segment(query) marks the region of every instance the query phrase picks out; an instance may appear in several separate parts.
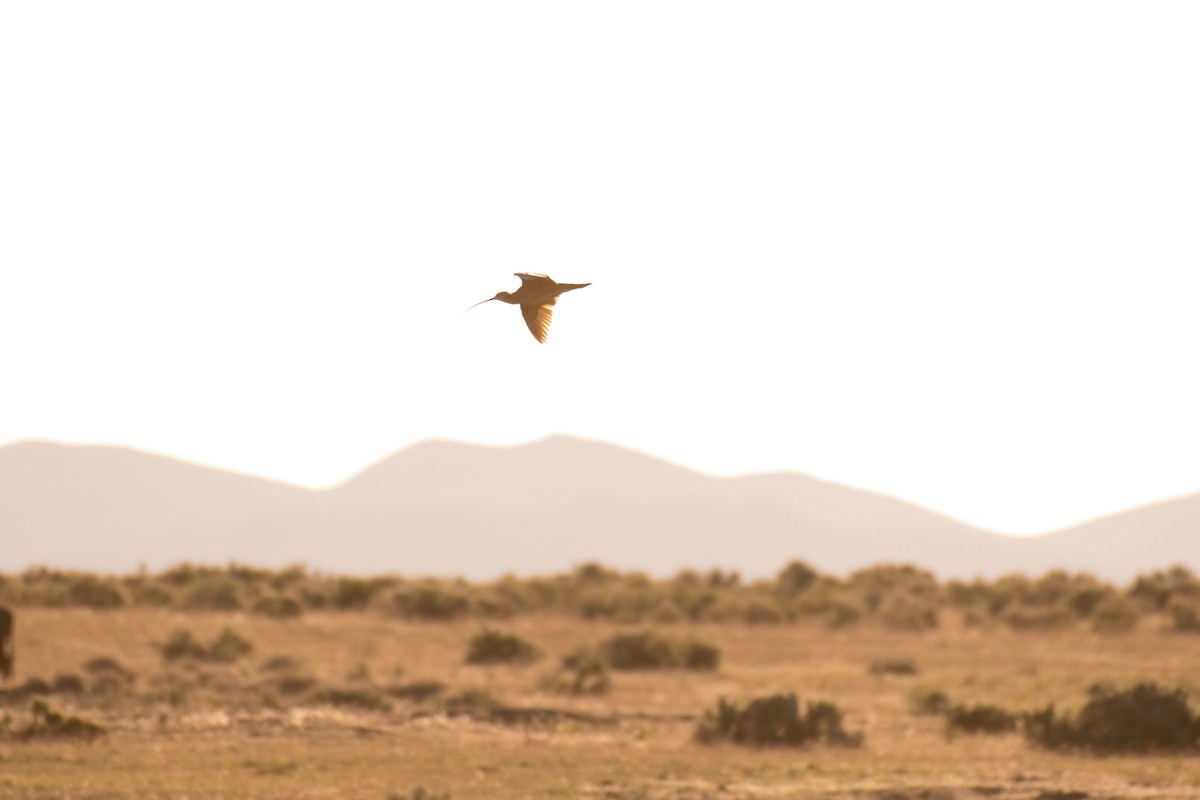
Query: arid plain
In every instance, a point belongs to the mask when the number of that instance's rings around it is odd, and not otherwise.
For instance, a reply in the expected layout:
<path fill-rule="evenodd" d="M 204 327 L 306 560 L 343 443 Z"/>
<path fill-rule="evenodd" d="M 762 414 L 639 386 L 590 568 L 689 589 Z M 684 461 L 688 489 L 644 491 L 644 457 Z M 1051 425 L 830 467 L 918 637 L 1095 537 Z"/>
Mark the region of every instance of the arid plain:
<path fill-rule="evenodd" d="M 1123 685 L 1146 681 L 1200 691 L 1200 636 L 1170 631 L 1152 614 L 1126 632 L 1098 633 L 1082 622 L 1041 631 L 965 623 L 959 613 L 943 609 L 935 629 L 894 630 L 866 621 L 836 629 L 817 620 L 764 624 L 740 622 L 626 622 L 537 613 L 487 620 L 417 621 L 371 611 L 311 611 L 286 619 L 245 613 L 133 607 L 111 609 L 19 608 L 18 679 L 5 691 L 0 742 L 0 794 L 7 798 L 428 798 L 866 798 L 900 800 L 1151 798 L 1182 800 L 1200 796 L 1200 759 L 1192 755 L 1109 755 L 1041 750 L 1017 734 L 952 734 L 943 715 L 918 713 L 915 702 L 940 691 L 952 702 L 991 704 L 1023 712 L 1047 705 L 1077 710 L 1095 682 Z M 863 735 L 862 745 L 758 748 L 696 742 L 697 723 L 722 697 L 735 701 L 778 692 L 796 692 L 801 701 L 828 701 L 843 710 L 845 730 Z M 706 642 L 721 653 L 716 670 L 610 671 L 604 693 L 565 693 L 552 685 L 562 659 L 627 631 Z M 541 654 L 520 664 L 466 664 L 472 641 L 485 626 L 534 645 Z M 44 681 L 42 697 L 54 710 L 104 727 L 96 736 L 36 735 L 27 683 Z M 227 629 L 249 649 L 226 660 L 164 657 L 166 646 L 186 630 L 195 643 L 216 642 Z"/>

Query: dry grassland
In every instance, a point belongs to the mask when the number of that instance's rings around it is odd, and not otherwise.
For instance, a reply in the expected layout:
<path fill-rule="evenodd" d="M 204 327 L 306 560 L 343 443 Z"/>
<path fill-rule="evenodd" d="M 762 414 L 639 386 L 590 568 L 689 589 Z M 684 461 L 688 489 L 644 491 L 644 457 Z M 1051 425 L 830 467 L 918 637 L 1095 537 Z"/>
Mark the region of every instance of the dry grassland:
<path fill-rule="evenodd" d="M 914 689 L 942 690 L 954 701 L 992 703 L 1016 710 L 1082 706 L 1088 686 L 1101 680 L 1123 685 L 1145 679 L 1189 689 L 1194 705 L 1200 696 L 1200 636 L 1160 633 L 1151 619 L 1136 632 L 1108 635 L 1080 631 L 1022 632 L 962 628 L 951 619 L 930 633 L 891 632 L 865 626 L 833 631 L 814 625 L 681 624 L 656 626 L 657 633 L 694 637 L 720 647 L 722 659 L 717 672 L 613 672 L 611 692 L 578 698 L 545 692 L 538 682 L 564 655 L 620 631 L 644 629 L 562 617 L 522 617 L 495 624 L 536 644 L 546 655 L 528 667 L 464 665 L 468 641 L 482 626 L 476 621 L 433 623 L 398 622 L 370 613 L 312 613 L 286 622 L 238 614 L 27 609 L 19 611 L 18 682 L 73 673 L 91 681 L 82 665 L 101 655 L 114 659 L 136 676 L 127 688 L 47 695 L 54 708 L 105 725 L 108 733 L 92 741 L 17 736 L 29 720 L 29 699 L 10 696 L 0 710 L 9 719 L 0 738 L 0 799 L 117 798 L 362 798 L 384 800 L 421 796 L 502 800 L 510 798 L 867 798 L 881 800 L 1200 798 L 1200 757 L 1103 757 L 1038 751 L 1019 735 L 946 737 L 941 717 L 914 715 L 909 701 Z M 722 696 L 737 700 L 792 690 L 803 700 L 829 700 L 846 711 L 846 730 L 864 732 L 865 746 L 765 750 L 695 744 L 691 736 L 699 716 Z M 210 641 L 228 626 L 254 644 L 252 654 L 231 664 L 164 662 L 158 647 L 175 629 L 187 628 L 201 641 Z M 561 711 L 506 722 L 446 713 L 445 698 L 469 689 L 485 690 L 505 707 Z M 375 710 L 313 700 L 320 687 L 338 687 L 385 699 Z M 314 684 L 290 695 L 261 664 L 280 655 L 296 660 L 290 671 Z M 418 702 L 389 695 L 387 689 L 424 680 L 447 683 L 441 695 Z M 909 659 L 919 668 L 916 676 L 872 675 L 868 666 L 882 659 Z"/>

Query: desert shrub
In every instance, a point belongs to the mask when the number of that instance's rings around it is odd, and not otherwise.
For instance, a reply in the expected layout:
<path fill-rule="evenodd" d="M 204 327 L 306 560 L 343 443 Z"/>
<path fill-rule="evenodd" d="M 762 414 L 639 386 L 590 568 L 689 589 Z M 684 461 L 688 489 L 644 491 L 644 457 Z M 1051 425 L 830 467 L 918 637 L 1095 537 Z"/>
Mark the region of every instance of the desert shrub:
<path fill-rule="evenodd" d="M 916 689 L 909 695 L 910 705 L 914 713 L 920 715 L 944 715 L 950 706 L 949 698 L 945 693 L 939 690 L 923 689 Z"/>
<path fill-rule="evenodd" d="M 784 622 L 786 618 L 785 613 L 774 600 L 763 598 L 752 598 L 743 604 L 739 616 L 743 622 L 751 624 L 776 624 Z"/>
<path fill-rule="evenodd" d="M 385 800 L 450 800 L 450 793 L 439 794 L 428 792 L 422 787 L 418 786 L 409 795 L 392 792 L 386 795 Z"/>
<path fill-rule="evenodd" d="M 1181 598 L 1175 598 L 1168 603 L 1167 614 L 1171 621 L 1171 629 L 1176 632 L 1200 632 L 1200 603 L 1189 599 Z"/>
<path fill-rule="evenodd" d="M 526 641 L 514 635 L 501 633 L 494 630 L 485 628 L 471 639 L 466 658 L 467 664 L 527 664 L 539 658 L 541 654 L 538 648 Z"/>
<path fill-rule="evenodd" d="M 1153 610 L 1164 610 L 1174 598 L 1188 598 L 1200 600 L 1200 580 L 1186 566 L 1176 565 L 1165 571 L 1157 571 L 1149 575 L 1139 576 L 1129 591 L 1129 596 L 1144 603 Z"/>
<path fill-rule="evenodd" d="M 29 726 L 18 733 L 23 738 L 75 738 L 94 739 L 106 733 L 105 727 L 76 716 L 66 716 L 51 707 L 44 699 L 34 699 L 31 704 L 32 721 Z"/>
<path fill-rule="evenodd" d="M 193 637 L 190 631 L 183 629 L 174 630 L 168 639 L 159 649 L 165 661 L 176 660 L 184 658 L 190 658 L 202 661 L 229 662 L 235 661 L 253 650 L 253 644 L 230 629 L 226 627 L 217 639 L 207 646 L 203 645 Z"/>
<path fill-rule="evenodd" d="M 880 623 L 885 627 L 895 630 L 921 631 L 935 629 L 938 625 L 937 606 L 933 598 L 916 596 L 905 594 L 893 594 L 884 599 L 878 611 Z"/>
<path fill-rule="evenodd" d="M 99 694 L 109 694 L 122 691 L 135 681 L 136 675 L 111 657 L 101 656 L 89 660 L 83 665 L 84 670 L 93 680 L 92 691 Z"/>
<path fill-rule="evenodd" d="M 90 659 L 83 666 L 84 671 L 94 678 L 114 678 L 126 683 L 133 682 L 135 678 L 134 673 L 126 668 L 113 658 L 105 656 L 101 656 Z"/>
<path fill-rule="evenodd" d="M 336 583 L 331 598 L 331 603 L 335 608 L 343 610 L 363 609 L 372 603 L 378 593 L 387 585 L 386 581 L 375 580 L 362 578 L 339 578 Z"/>
<path fill-rule="evenodd" d="M 224 611 L 233 611 L 240 610 L 244 607 L 239 584 L 230 578 L 217 575 L 198 579 L 187 586 L 183 592 L 179 602 L 180 607 L 187 610 Z"/>
<path fill-rule="evenodd" d="M 932 573 L 911 565 L 882 564 L 854 571 L 849 578 L 848 586 L 851 591 L 858 596 L 869 611 L 875 612 L 881 609 L 888 598 L 922 599 L 931 602 L 938 597 L 938 584 Z M 918 602 L 913 605 L 927 605 Z"/>
<path fill-rule="evenodd" d="M 260 665 L 259 670 L 262 672 L 278 672 L 295 670 L 301 668 L 301 663 L 299 659 L 288 655 L 276 655 L 267 659 Z"/>
<path fill-rule="evenodd" d="M 195 565 L 188 562 L 183 562 L 166 570 L 160 575 L 160 579 L 172 586 L 181 587 L 193 583 L 201 578 L 219 575 L 221 571 L 215 567 L 200 565 Z"/>
<path fill-rule="evenodd" d="M 281 619 L 294 618 L 302 614 L 303 608 L 300 602 L 293 597 L 285 595 L 267 595 L 256 600 L 251 609 L 253 613 L 273 618 Z"/>
<path fill-rule="evenodd" d="M 386 691 L 390 696 L 400 699 L 416 702 L 421 702 L 445 691 L 447 685 L 437 680 L 422 680 L 390 687 Z"/>
<path fill-rule="evenodd" d="M 643 670 L 684 669 L 700 671 L 715 670 L 719 664 L 720 654 L 716 647 L 694 640 L 676 640 L 648 632 L 628 634 L 618 634 L 603 642 L 600 647 L 601 658 L 610 668 L 618 670 Z"/>
<path fill-rule="evenodd" d="M 83 575 L 76 579 L 71 585 L 68 591 L 68 598 L 71 605 L 97 609 L 110 609 L 124 607 L 129 602 L 124 588 L 114 579 L 104 579 L 91 575 Z"/>
<path fill-rule="evenodd" d="M 543 678 L 540 685 L 543 690 L 570 695 L 594 695 L 606 693 L 611 685 L 608 671 L 603 662 L 595 653 L 585 650 L 580 650 L 563 658 L 559 669 Z"/>
<path fill-rule="evenodd" d="M 169 661 L 185 658 L 193 658 L 203 660 L 207 655 L 207 649 L 197 641 L 189 630 L 181 629 L 172 632 L 169 636 L 167 642 L 160 646 L 160 651 L 164 659 Z"/>
<path fill-rule="evenodd" d="M 472 717 L 489 717 L 497 709 L 501 707 L 500 701 L 489 689 L 482 687 L 467 687 L 441 701 L 442 705 L 448 713 L 468 715 Z"/>
<path fill-rule="evenodd" d="M 791 598 L 805 591 L 815 583 L 819 574 L 806 563 L 798 560 L 793 560 L 777 575 L 775 586 L 777 593 L 786 598 Z"/>
<path fill-rule="evenodd" d="M 135 587 L 132 591 L 133 603 L 138 606 L 164 608 L 172 606 L 175 602 L 175 594 L 170 590 L 156 583 L 147 583 Z"/>
<path fill-rule="evenodd" d="M 387 699 L 375 690 L 366 688 L 325 688 L 310 694 L 310 700 L 315 703 L 346 707 L 367 711 L 388 711 L 391 707 Z"/>
<path fill-rule="evenodd" d="M 973 734 L 1002 734 L 1015 731 L 1019 720 L 1018 715 L 997 706 L 985 704 L 970 705 L 958 704 L 947 709 L 945 713 L 947 732 L 952 734 L 958 732 Z"/>
<path fill-rule="evenodd" d="M 1007 609 L 1002 618 L 1005 624 L 1015 630 L 1047 630 L 1063 628 L 1075 624 L 1076 616 L 1066 607 L 1062 605 L 1046 606 L 1023 606 Z"/>
<path fill-rule="evenodd" d="M 1200 717 L 1191 712 L 1183 689 L 1168 690 L 1151 682 L 1138 684 L 1129 689 L 1119 690 L 1107 685 L 1095 685 L 1089 689 L 1089 701 L 1077 715 L 1056 715 L 1053 706 L 1026 716 L 1024 733 L 1033 744 L 1050 749 L 1079 749 L 1102 753 L 1144 753 L 1158 751 L 1185 751 L 1200 748 Z"/>
<path fill-rule="evenodd" d="M 1100 602 L 1094 612 L 1092 623 L 1093 630 L 1103 633 L 1115 633 L 1128 632 L 1136 627 L 1140 618 L 1140 614 L 1135 602 L 1127 598 L 1113 596 Z"/>
<path fill-rule="evenodd" d="M 465 616 L 470 610 L 470 599 L 460 593 L 450 592 L 435 586 L 421 586 L 397 591 L 392 597 L 392 606 L 395 612 L 407 618 L 430 620 L 446 620 Z"/>
<path fill-rule="evenodd" d="M 885 675 L 910 676 L 918 674 L 918 669 L 914 661 L 910 659 L 884 659 L 872 661 L 869 667 L 869 673 L 873 675 Z"/>
<path fill-rule="evenodd" d="M 716 711 L 706 711 L 695 732 L 695 738 L 702 743 L 712 743 L 722 740 L 755 747 L 799 746 L 812 742 L 822 742 L 838 745 L 860 745 L 862 740 L 861 734 L 849 734 L 842 727 L 843 712 L 833 704 L 825 702 L 808 703 L 803 716 L 795 694 L 777 694 L 752 700 L 744 708 L 720 698 Z"/>
<path fill-rule="evenodd" d="M 275 676 L 268 683 L 272 684 L 278 693 L 284 695 L 295 695 L 308 691 L 317 684 L 316 679 L 310 676 L 296 673 L 284 673 Z"/>
<path fill-rule="evenodd" d="M 225 628 L 219 636 L 207 649 L 207 660 L 222 662 L 232 662 L 251 652 L 253 648 L 252 643 L 229 628 Z"/>
<path fill-rule="evenodd" d="M 84 680 L 81 676 L 74 674 L 59 674 L 53 680 L 51 686 L 51 690 L 56 693 L 71 694 L 82 694 L 85 690 L 85 684 Z"/>

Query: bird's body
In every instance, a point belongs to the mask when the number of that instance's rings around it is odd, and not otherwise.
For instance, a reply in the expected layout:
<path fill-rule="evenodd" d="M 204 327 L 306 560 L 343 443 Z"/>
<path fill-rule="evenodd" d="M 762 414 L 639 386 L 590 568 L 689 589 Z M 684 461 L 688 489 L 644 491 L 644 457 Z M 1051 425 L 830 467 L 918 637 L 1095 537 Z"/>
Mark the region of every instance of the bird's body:
<path fill-rule="evenodd" d="M 523 281 L 521 286 L 515 293 L 500 292 L 485 302 L 497 300 L 510 304 L 519 305 L 529 330 L 539 343 L 545 343 L 552 318 L 552 308 L 562 293 L 587 286 L 591 283 L 573 284 L 561 284 L 544 275 L 531 273 L 514 273 Z"/>

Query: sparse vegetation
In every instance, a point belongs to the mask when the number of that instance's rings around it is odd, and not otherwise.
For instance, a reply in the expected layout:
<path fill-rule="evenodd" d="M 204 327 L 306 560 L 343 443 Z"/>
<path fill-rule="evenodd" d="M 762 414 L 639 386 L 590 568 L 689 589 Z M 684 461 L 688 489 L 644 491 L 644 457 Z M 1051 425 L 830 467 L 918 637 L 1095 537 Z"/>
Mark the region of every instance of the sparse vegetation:
<path fill-rule="evenodd" d="M 26 739 L 41 738 L 70 738 L 93 739 L 106 734 L 106 729 L 102 726 L 77 716 L 68 716 L 54 709 L 44 699 L 34 699 L 31 704 L 30 711 L 32 719 L 29 725 L 17 731 L 18 737 Z"/>
<path fill-rule="evenodd" d="M 867 671 L 873 675 L 913 676 L 919 673 L 915 662 L 910 659 L 884 659 L 871 662 Z"/>
<path fill-rule="evenodd" d="M 810 743 L 819 742 L 830 744 L 858 746 L 863 741 L 860 734 L 849 734 L 842 727 L 843 712 L 833 704 L 826 702 L 809 703 L 802 715 L 796 694 L 777 694 L 754 699 L 742 708 L 721 698 L 715 711 L 708 711 L 694 733 L 698 742 L 709 744 L 722 740 L 757 747 L 799 746 Z"/>
<path fill-rule="evenodd" d="M 674 639 L 649 632 L 619 634 L 603 642 L 600 647 L 601 659 L 613 670 L 650 670 L 681 669 L 697 671 L 711 671 L 717 668 L 720 658 L 719 650 L 711 645 L 691 639 Z"/>
<path fill-rule="evenodd" d="M 466 658 L 466 663 L 478 665 L 493 664 L 528 664 L 538 659 L 541 654 L 537 647 L 514 635 L 501 633 L 494 630 L 485 628 L 472 638 Z"/>
<path fill-rule="evenodd" d="M 1001 734 L 1016 731 L 1020 719 L 1019 715 L 994 705 L 986 704 L 969 705 L 960 704 L 949 707 L 945 711 L 947 734 L 963 733 L 972 734 Z"/>
<path fill-rule="evenodd" d="M 581 649 L 563 658 L 560 668 L 542 679 L 539 686 L 548 691 L 571 695 L 592 695 L 603 694 L 609 690 L 611 683 L 606 666 L 597 655 L 586 649 Z"/>
<path fill-rule="evenodd" d="M 1182 752 L 1200 750 L 1200 716 L 1192 712 L 1183 689 L 1168 690 L 1151 681 L 1121 690 L 1101 683 L 1090 687 L 1088 703 L 1075 715 L 1057 714 L 1052 706 L 1028 715 L 1025 724 L 1026 735 L 1033 744 L 1049 749 L 1080 749 L 1104 754 L 1112 753 Z"/>
<path fill-rule="evenodd" d="M 173 632 L 167 642 L 159 648 L 164 660 L 170 661 L 187 658 L 203 661 L 226 662 L 235 661 L 253 650 L 253 644 L 227 627 L 210 645 L 203 645 L 194 638 L 191 632 L 185 629 L 180 629 Z"/>
<path fill-rule="evenodd" d="M 406 619 L 445 621 L 467 618 L 493 620 L 533 613 L 569 614 L 585 619 L 631 623 L 668 623 L 676 621 L 784 624 L 816 620 L 836 629 L 865 624 L 903 631 L 934 631 L 942 622 L 942 612 L 954 608 L 973 627 L 1002 624 L 1021 631 L 1060 630 L 1084 624 L 1104 634 L 1133 631 L 1147 615 L 1160 615 L 1174 631 L 1200 630 L 1200 579 L 1182 566 L 1141 576 L 1124 591 L 1085 573 L 1049 572 L 1037 578 L 1011 574 L 994 580 L 938 582 L 932 574 L 908 564 L 885 564 L 859 570 L 844 578 L 822 574 L 803 561 L 791 561 L 771 580 L 744 582 L 737 573 L 684 571 L 670 579 L 656 580 L 636 572 L 626 573 L 587 563 L 567 573 L 523 579 L 507 576 L 494 582 L 474 584 L 459 580 L 410 580 L 397 576 L 350 577 L 321 575 L 296 566 L 274 571 L 233 564 L 223 568 L 183 563 L 157 574 L 109 576 L 35 568 L 15 576 L 0 575 L 0 602 L 27 607 L 84 607 L 113 612 L 132 605 L 195 611 L 248 611 L 264 617 L 290 619 L 315 610 L 388 613 Z"/>

